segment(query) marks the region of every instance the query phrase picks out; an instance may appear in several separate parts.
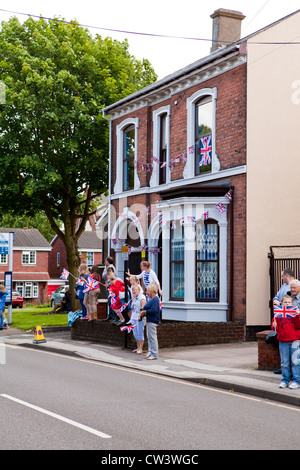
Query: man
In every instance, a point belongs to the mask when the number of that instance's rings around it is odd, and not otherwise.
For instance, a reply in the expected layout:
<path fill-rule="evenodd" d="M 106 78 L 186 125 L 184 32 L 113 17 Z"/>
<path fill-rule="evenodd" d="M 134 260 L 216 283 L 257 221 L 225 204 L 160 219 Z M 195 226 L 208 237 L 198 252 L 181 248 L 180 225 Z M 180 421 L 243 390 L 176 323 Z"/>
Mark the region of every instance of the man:
<path fill-rule="evenodd" d="M 290 269 L 287 268 L 282 271 L 281 276 L 283 283 L 276 295 L 273 299 L 273 305 L 280 305 L 283 295 L 287 295 L 287 294 L 290 290 L 290 285 L 289 285 L 292 280 L 294 280 L 294 271 Z"/>
<path fill-rule="evenodd" d="M 296 306 L 299 310 L 300 308 L 300 281 L 296 279 L 293 279 L 290 283 L 290 294 L 293 299 L 293 306 Z"/>

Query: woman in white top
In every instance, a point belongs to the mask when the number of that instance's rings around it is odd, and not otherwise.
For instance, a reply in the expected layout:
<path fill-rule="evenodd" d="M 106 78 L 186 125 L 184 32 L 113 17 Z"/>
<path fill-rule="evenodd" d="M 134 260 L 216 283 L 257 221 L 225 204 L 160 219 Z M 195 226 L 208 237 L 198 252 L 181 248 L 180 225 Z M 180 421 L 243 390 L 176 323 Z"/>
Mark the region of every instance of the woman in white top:
<path fill-rule="evenodd" d="M 137 275 L 137 279 L 142 279 L 144 284 L 145 290 L 145 292 L 148 286 L 151 282 L 155 282 L 158 286 L 158 292 L 161 297 L 162 293 L 159 281 L 155 272 L 151 269 L 152 263 L 147 261 L 142 261 L 140 264 L 141 270 L 141 274 Z M 130 275 L 129 270 L 128 273 Z"/>
<path fill-rule="evenodd" d="M 132 287 L 132 293 L 133 295 L 131 305 L 131 314 L 130 323 L 134 326 L 133 333 L 135 339 L 137 343 L 137 348 L 132 351 L 138 354 L 143 354 L 144 334 L 144 321 L 142 320 L 140 321 L 138 320 L 140 312 L 143 308 L 146 302 L 146 298 L 142 291 L 140 284 L 134 284 Z"/>

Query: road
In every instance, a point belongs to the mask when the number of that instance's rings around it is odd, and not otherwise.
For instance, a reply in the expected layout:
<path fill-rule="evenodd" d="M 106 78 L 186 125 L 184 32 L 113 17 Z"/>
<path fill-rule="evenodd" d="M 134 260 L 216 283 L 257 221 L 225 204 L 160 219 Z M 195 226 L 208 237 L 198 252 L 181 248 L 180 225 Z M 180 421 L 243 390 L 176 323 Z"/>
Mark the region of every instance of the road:
<path fill-rule="evenodd" d="M 298 449 L 300 434 L 300 408 L 210 388 L 196 384 L 74 357 L 43 351 L 7 345 L 5 363 L 0 365 L 0 424 L 2 432 L 0 450 L 71 450 L 75 449 L 116 451 L 157 450 L 182 450 L 189 451 L 239 449 Z"/>

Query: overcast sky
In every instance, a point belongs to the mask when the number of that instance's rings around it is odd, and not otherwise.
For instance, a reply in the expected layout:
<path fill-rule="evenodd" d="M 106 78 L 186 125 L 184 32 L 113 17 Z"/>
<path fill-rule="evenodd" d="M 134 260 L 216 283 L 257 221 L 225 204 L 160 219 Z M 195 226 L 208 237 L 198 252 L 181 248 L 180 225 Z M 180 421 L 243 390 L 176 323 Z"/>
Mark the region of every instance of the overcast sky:
<path fill-rule="evenodd" d="M 242 37 L 258 30 L 300 9 L 299 0 L 288 0 L 284 2 L 276 0 L 155 0 L 148 1 L 138 0 L 71 0 L 25 0 L 0 1 L 0 21 L 7 21 L 13 14 L 4 10 L 48 17 L 60 16 L 69 21 L 76 19 L 81 24 L 91 27 L 92 34 L 98 34 L 120 40 L 127 38 L 130 45 L 130 52 L 138 59 L 146 58 L 150 61 L 159 77 L 161 78 L 209 54 L 211 45 L 212 27 L 212 20 L 210 16 L 215 10 L 222 8 L 240 11 L 246 16 L 242 24 Z M 152 34 L 203 39 L 197 40 L 157 37 L 150 36 Z M 118 33 L 97 28 L 102 28 L 125 31 L 128 33 Z M 27 18 L 23 15 L 16 15 L 22 22 Z M 132 34 L 128 32 L 147 33 L 150 35 Z"/>

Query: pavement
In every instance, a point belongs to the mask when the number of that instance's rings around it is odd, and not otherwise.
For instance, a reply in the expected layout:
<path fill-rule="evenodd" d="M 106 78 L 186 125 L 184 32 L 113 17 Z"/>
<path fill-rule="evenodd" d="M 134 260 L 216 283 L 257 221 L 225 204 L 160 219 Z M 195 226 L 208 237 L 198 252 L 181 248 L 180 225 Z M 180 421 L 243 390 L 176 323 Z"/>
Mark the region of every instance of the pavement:
<path fill-rule="evenodd" d="M 0 331 L 0 343 L 55 352 L 62 354 L 72 355 L 90 360 L 106 363 L 154 374 L 159 374 L 171 378 L 189 381 L 211 387 L 223 389 L 233 393 L 240 393 L 300 407 L 300 389 L 279 388 L 281 376 L 271 371 L 258 370 L 258 349 L 257 342 L 248 342 L 217 344 L 160 349 L 158 359 L 153 361 L 147 361 L 143 355 L 137 355 L 130 349 L 80 340 L 71 340 L 71 329 L 59 330 L 55 329 L 43 330 L 44 338 L 47 342 L 34 344 L 35 332 L 26 332 L 12 328 Z"/>

